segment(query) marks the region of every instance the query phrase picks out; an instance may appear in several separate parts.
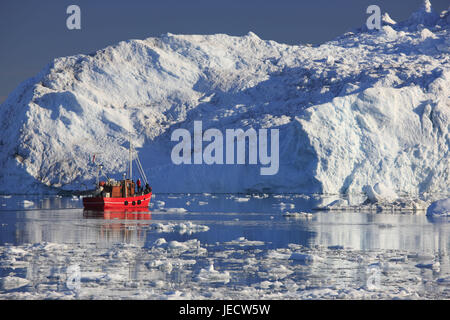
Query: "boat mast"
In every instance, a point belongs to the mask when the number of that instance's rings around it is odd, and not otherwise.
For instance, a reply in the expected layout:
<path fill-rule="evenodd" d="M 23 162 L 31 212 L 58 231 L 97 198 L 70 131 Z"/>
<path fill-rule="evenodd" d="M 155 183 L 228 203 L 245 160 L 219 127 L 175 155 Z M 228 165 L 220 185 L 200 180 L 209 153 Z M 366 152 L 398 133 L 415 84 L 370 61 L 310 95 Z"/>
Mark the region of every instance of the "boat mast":
<path fill-rule="evenodd" d="M 129 128 L 129 179 L 132 180 L 132 150 L 131 133 L 131 119 L 130 117 Z"/>

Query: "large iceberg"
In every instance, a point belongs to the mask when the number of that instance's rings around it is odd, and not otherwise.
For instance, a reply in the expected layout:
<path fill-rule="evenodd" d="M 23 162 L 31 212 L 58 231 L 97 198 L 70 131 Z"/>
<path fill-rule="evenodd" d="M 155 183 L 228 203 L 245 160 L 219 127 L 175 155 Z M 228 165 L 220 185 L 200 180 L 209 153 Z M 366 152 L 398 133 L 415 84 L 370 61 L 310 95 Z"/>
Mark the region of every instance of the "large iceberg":
<path fill-rule="evenodd" d="M 426 0 L 424 5 L 406 21 L 396 23 L 385 13 L 381 30 L 356 29 L 320 46 L 282 44 L 261 39 L 251 32 L 241 37 L 224 35 L 181 35 L 167 34 L 160 37 L 125 41 L 90 54 L 56 58 L 34 77 L 22 83 L 1 106 L 0 137 L 0 192 L 42 192 L 91 189 L 97 170 L 91 159 L 103 164 L 107 175 L 118 178 L 126 171 L 128 156 L 128 127 L 132 128 L 133 141 L 154 192 L 244 192 L 359 193 L 384 185 L 397 194 L 449 193 L 450 51 L 449 15 L 447 11 L 438 16 Z M 279 129 L 279 169 L 276 175 L 260 175 L 260 166 L 247 163 L 238 165 L 203 164 L 177 165 L 171 161 L 171 151 L 176 142 L 171 141 L 171 133 L 179 127 L 193 132 L 194 121 L 202 121 L 203 129 Z"/>

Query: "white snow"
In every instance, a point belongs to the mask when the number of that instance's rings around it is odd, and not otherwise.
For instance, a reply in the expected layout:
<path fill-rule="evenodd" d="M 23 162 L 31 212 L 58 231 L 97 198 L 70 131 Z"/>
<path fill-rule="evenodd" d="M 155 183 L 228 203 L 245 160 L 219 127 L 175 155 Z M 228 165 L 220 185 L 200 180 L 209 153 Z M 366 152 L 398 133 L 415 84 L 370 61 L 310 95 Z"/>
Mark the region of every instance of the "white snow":
<path fill-rule="evenodd" d="M 0 107 L 3 115 L 0 124 L 0 186 L 9 188 L 0 192 L 34 192 L 51 187 L 71 190 L 88 188 L 95 179 L 96 169 L 89 161 L 94 154 L 110 176 L 123 174 L 127 163 L 127 127 L 131 118 L 134 141 L 153 189 L 159 192 L 245 192 L 360 193 L 365 186 L 381 182 L 391 186 L 396 194 L 449 193 L 449 153 L 450 84 L 449 29 L 448 14 L 437 15 L 427 0 L 408 20 L 396 23 L 387 15 L 383 15 L 383 29 L 379 32 L 368 32 L 361 28 L 316 47 L 305 45 L 287 45 L 261 39 L 253 33 L 240 37 L 224 35 L 175 35 L 169 33 L 160 37 L 125 41 L 92 53 L 54 59 L 37 75 L 19 85 Z M 280 129 L 280 167 L 277 176 L 260 176 L 258 165 L 174 165 L 170 158 L 172 143 L 169 135 L 177 128 L 193 129 L 193 121 L 202 119 L 204 128 Z"/>

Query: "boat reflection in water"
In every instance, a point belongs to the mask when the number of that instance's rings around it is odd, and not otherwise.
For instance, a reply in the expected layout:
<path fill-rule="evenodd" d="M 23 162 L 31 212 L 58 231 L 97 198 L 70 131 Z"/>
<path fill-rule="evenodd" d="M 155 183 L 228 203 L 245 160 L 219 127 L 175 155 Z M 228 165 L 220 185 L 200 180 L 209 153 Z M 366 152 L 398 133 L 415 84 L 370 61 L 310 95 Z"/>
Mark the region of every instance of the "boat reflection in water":
<path fill-rule="evenodd" d="M 90 219 L 96 219 L 115 220 L 113 219 L 122 220 L 151 220 L 151 213 L 148 208 L 139 208 L 135 210 L 107 210 L 99 211 L 87 210 L 83 210 L 83 217 Z"/>
<path fill-rule="evenodd" d="M 87 219 L 96 219 L 103 220 L 101 224 L 98 227 L 98 235 L 100 239 L 108 241 L 123 241 L 127 243 L 139 243 L 143 244 L 145 241 L 147 228 L 151 224 L 146 222 L 151 221 L 151 213 L 148 208 L 144 209 L 140 209 L 123 211 L 124 210 L 107 210 L 101 211 L 83 210 L 83 217 Z"/>

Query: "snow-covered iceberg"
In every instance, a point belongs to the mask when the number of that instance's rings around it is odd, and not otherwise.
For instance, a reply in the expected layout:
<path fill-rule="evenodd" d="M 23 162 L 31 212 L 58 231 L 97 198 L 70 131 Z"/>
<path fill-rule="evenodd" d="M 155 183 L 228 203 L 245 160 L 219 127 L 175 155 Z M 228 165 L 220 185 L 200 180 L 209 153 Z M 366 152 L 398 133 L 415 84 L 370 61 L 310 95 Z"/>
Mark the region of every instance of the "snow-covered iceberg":
<path fill-rule="evenodd" d="M 91 54 L 56 58 L 34 77 L 22 83 L 1 106 L 0 137 L 0 192 L 18 193 L 57 190 L 81 190 L 91 188 L 97 171 L 90 161 L 94 154 L 110 176 L 125 173 L 127 161 L 127 129 L 131 121 L 134 143 L 155 192 L 245 192 L 358 193 L 379 182 L 389 185 L 395 193 L 417 194 L 449 191 L 450 57 L 448 12 L 435 14 L 426 0 L 424 5 L 406 21 L 397 23 L 385 14 L 381 31 L 354 30 L 319 46 L 289 45 L 263 40 L 253 33 L 240 37 L 224 35 L 181 35 L 167 34 L 157 38 L 124 41 Z M 174 165 L 171 160 L 171 132 L 178 128 L 193 130 L 193 122 L 202 120 L 203 129 L 276 128 L 280 133 L 279 172 L 272 176 L 261 176 L 256 165 Z"/>

